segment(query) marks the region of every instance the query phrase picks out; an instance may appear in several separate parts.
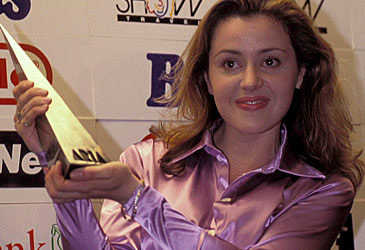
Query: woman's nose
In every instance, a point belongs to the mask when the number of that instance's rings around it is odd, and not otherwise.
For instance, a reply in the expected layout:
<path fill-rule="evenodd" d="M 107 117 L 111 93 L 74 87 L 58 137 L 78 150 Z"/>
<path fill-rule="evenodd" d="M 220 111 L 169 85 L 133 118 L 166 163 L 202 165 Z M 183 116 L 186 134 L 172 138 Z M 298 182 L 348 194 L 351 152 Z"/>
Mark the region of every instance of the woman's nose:
<path fill-rule="evenodd" d="M 246 68 L 243 70 L 242 74 L 242 78 L 240 83 L 240 87 L 245 90 L 249 90 L 248 91 L 256 89 L 261 87 L 262 85 L 262 80 L 260 77 L 260 71 L 255 66 L 251 64 L 247 64 Z"/>

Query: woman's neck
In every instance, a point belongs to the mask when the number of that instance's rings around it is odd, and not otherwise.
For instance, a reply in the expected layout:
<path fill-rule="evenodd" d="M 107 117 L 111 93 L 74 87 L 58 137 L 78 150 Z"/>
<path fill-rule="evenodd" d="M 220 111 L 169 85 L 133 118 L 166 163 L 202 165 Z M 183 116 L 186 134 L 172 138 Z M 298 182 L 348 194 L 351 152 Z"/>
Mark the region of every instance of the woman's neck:
<path fill-rule="evenodd" d="M 214 134 L 213 139 L 217 147 L 222 150 L 228 159 L 230 166 L 230 182 L 234 181 L 238 177 L 243 174 L 259 168 L 270 162 L 275 155 L 279 146 L 280 130 L 280 125 L 277 126 L 269 130 L 259 134 L 245 134 L 231 128 L 227 128 L 224 122 L 219 129 Z"/>

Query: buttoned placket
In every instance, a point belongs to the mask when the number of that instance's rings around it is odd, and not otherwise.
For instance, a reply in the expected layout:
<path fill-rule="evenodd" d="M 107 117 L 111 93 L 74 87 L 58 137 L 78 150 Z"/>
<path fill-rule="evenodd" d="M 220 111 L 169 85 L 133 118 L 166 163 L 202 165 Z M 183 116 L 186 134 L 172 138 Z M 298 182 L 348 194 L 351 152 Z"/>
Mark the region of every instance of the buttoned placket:
<path fill-rule="evenodd" d="M 231 183 L 229 183 L 229 172 L 230 168 L 228 160 L 222 152 L 214 147 L 206 146 L 205 148 L 206 152 L 210 154 L 215 160 L 214 166 L 216 174 L 218 189 L 220 191 L 216 200 L 213 205 L 213 218 L 211 224 L 211 229 L 206 231 L 211 236 L 215 235 L 219 235 L 217 220 L 220 217 L 225 214 L 230 207 L 235 201 L 237 195 L 243 195 L 244 192 L 238 194 L 238 190 L 244 191 L 240 187 L 251 180 L 254 176 L 261 173 L 268 174 L 274 172 L 277 168 L 276 164 L 269 164 L 262 168 L 251 171 L 242 175 Z"/>

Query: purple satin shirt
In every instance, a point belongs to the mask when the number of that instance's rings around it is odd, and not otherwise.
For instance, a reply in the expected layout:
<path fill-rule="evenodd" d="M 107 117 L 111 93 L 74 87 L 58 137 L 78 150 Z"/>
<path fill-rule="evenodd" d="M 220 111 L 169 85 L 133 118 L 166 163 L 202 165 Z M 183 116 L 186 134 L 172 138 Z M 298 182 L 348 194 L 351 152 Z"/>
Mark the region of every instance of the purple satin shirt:
<path fill-rule="evenodd" d="M 186 159 L 186 169 L 181 176 L 175 177 L 162 173 L 158 161 L 166 151 L 162 142 L 152 139 L 132 145 L 122 153 L 120 160 L 125 163 L 140 177 L 144 179 L 146 186 L 140 197 L 135 221 L 128 221 L 122 216 L 120 203 L 105 199 L 102 209 L 99 223 L 88 200 L 80 200 L 63 204 L 55 204 L 58 222 L 63 238 L 64 250 L 145 249 L 149 250 L 170 249 L 178 249 L 185 250 L 196 249 L 213 250 L 222 249 L 226 250 L 235 249 L 321 250 L 330 249 L 352 205 L 355 191 L 353 186 L 347 178 L 335 174 L 327 176 L 305 163 L 293 157 L 286 146 L 286 131 L 284 126 L 281 133 L 282 142 L 277 154 L 271 162 L 261 168 L 242 175 L 229 184 L 229 165 L 226 157 L 220 150 L 213 146 L 212 139 L 213 128 L 207 131 L 199 144 L 175 160 Z M 124 206 L 130 215 L 134 200 L 134 195 Z"/>

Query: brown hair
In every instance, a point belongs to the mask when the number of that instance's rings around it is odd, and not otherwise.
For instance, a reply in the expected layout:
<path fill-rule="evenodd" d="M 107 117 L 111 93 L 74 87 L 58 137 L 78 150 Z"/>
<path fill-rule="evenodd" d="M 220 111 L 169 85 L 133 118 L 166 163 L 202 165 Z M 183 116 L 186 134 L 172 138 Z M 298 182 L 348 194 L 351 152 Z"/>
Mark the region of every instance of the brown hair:
<path fill-rule="evenodd" d="M 212 38 L 218 23 L 233 16 L 248 17 L 258 15 L 263 15 L 271 17 L 281 22 L 290 37 L 292 45 L 296 53 L 298 67 L 306 67 L 306 72 L 301 89 L 295 91 L 292 104 L 282 122 L 286 125 L 288 132 L 288 142 L 293 152 L 307 161 L 312 165 L 326 174 L 334 172 L 338 172 L 348 177 L 356 187 L 360 184 L 363 176 L 364 164 L 359 158 L 360 153 L 354 155 L 350 139 L 350 135 L 353 130 L 351 120 L 337 76 L 337 63 L 332 49 L 327 42 L 323 40 L 304 11 L 292 0 L 220 0 L 212 7 L 204 17 L 183 54 L 175 69 L 172 97 L 164 101 L 169 107 L 177 107 L 176 118 L 186 120 L 188 122 L 175 125 L 160 122 L 159 127 L 151 127 L 151 132 L 155 134 L 165 142 L 168 150 L 160 161 L 162 170 L 167 173 L 177 175 L 184 170 L 184 161 L 169 164 L 173 159 L 190 149 L 200 141 L 205 130 L 211 126 L 220 116 L 216 108 L 213 97 L 208 93 L 207 85 L 204 78 L 204 74 L 208 69 L 209 52 Z"/>

